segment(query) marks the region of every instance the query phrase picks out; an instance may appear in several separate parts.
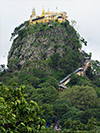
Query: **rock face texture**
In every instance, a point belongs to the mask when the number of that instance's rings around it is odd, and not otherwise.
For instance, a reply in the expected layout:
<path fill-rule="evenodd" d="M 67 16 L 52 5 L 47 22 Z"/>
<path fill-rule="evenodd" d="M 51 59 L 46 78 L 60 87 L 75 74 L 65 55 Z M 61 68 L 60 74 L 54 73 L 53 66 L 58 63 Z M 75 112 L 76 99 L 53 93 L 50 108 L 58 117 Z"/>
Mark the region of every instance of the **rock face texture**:
<path fill-rule="evenodd" d="M 43 60 L 49 59 L 48 58 L 55 53 L 59 53 L 61 58 L 63 58 L 64 54 L 68 51 L 72 50 L 76 50 L 77 53 L 79 53 L 78 48 L 81 48 L 81 45 L 79 40 L 79 36 L 75 30 L 69 23 L 67 20 L 66 22 L 65 22 L 61 24 L 58 22 L 52 22 L 52 26 L 50 26 L 47 24 L 42 24 L 42 23 L 31 26 L 26 27 L 20 31 L 17 37 L 17 38 L 14 39 L 12 46 L 9 52 L 8 59 L 8 67 L 11 71 L 15 71 L 15 70 L 19 71 L 28 61 L 33 62 Z"/>

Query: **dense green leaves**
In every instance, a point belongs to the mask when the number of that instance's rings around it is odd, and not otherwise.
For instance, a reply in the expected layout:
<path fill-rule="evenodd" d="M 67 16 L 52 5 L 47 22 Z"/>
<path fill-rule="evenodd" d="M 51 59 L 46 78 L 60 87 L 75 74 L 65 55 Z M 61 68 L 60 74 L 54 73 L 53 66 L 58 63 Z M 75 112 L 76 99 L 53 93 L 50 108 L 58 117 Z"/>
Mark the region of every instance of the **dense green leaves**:
<path fill-rule="evenodd" d="M 68 89 L 68 90 L 65 91 L 67 92 L 61 92 L 64 93 L 64 96 L 61 96 L 68 100 L 71 105 L 81 110 L 83 110 L 91 108 L 96 106 L 97 103 L 98 105 L 97 100 L 97 95 L 95 91 L 92 87 L 86 86 L 73 86 L 73 87 Z"/>
<path fill-rule="evenodd" d="M 42 99 L 41 99 L 43 103 L 52 103 L 57 99 L 59 94 L 57 90 L 52 86 L 48 86 L 47 88 L 43 87 L 45 88 L 41 88 L 37 90 L 37 93 L 41 95 L 39 96 L 42 96 Z"/>
<path fill-rule="evenodd" d="M 23 94 L 25 87 L 24 85 L 19 87 L 18 89 L 14 83 L 14 87 L 11 87 L 11 86 L 8 88 L 2 84 L 0 84 L 0 116 L 0 124 L 1 128 L 0 131 L 3 132 L 12 132 L 16 133 L 20 132 L 21 133 L 25 132 L 25 133 L 38 131 L 39 130 L 43 127 L 43 124 L 45 124 L 45 120 L 40 118 L 41 113 L 41 109 L 37 104 L 37 103 L 31 100 L 30 102 L 26 102 L 25 97 L 24 99 L 24 94 Z"/>
<path fill-rule="evenodd" d="M 72 22 L 73 26 L 70 25 L 68 21 L 61 23 L 61 24 L 56 21 L 52 23 L 52 27 L 50 27 L 46 24 L 40 23 L 35 25 L 29 26 L 27 22 L 20 25 L 20 26 L 16 27 L 13 33 L 11 38 L 17 35 L 19 36 L 14 40 L 12 48 L 16 48 L 19 44 L 19 42 L 15 44 L 16 40 L 20 41 L 28 35 L 36 37 L 36 39 L 45 39 L 49 40 L 48 44 L 45 44 L 45 48 L 49 48 L 49 46 L 54 46 L 54 53 L 50 55 L 48 59 L 46 53 L 41 53 L 41 60 L 37 60 L 33 61 L 28 59 L 23 66 L 17 65 L 19 61 L 20 53 L 18 55 L 14 55 L 15 58 L 11 59 L 8 66 L 9 66 L 10 70 L 6 71 L 2 65 L 0 71 L 0 81 L 8 85 L 14 85 L 8 87 L 2 84 L 1 83 L 0 90 L 0 130 L 5 133 L 8 132 L 14 133 L 25 132 L 29 133 L 33 132 L 48 133 L 55 133 L 52 127 L 47 129 L 42 125 L 46 122 L 42 119 L 45 119 L 47 123 L 52 124 L 53 118 L 57 118 L 60 124 L 62 129 L 62 133 L 83 133 L 87 132 L 89 133 L 96 132 L 100 132 L 100 124 L 96 120 L 100 121 L 100 76 L 100 61 L 91 61 L 91 67 L 88 68 L 86 72 L 87 78 L 86 76 L 82 77 L 74 74 L 71 75 L 71 80 L 67 85 L 67 89 L 60 93 L 58 92 L 59 88 L 58 82 L 76 69 L 83 65 L 84 61 L 84 56 L 91 57 L 86 53 L 80 53 L 78 49 L 82 47 L 82 44 L 87 45 L 87 43 L 84 38 L 81 38 L 77 31 L 73 28 L 74 24 L 74 21 Z M 59 36 L 52 36 L 52 31 L 53 33 L 56 25 L 56 32 L 60 28 L 63 43 L 59 43 L 61 40 Z M 33 45 L 37 47 L 40 44 L 37 42 L 29 45 L 31 46 Z M 13 52 L 10 51 L 9 60 L 13 53 Z M 37 104 L 37 103 L 42 106 L 42 110 Z M 24 85 L 20 84 L 26 84 L 26 90 Z M 47 36 L 48 31 L 51 33 Z M 25 44 L 21 44 L 20 43 L 21 47 Z M 19 88 L 18 84 L 21 85 Z M 17 84 L 12 82 L 17 82 Z"/>
<path fill-rule="evenodd" d="M 25 31 L 25 29 L 24 28 L 29 25 L 29 21 L 26 21 L 14 29 L 13 34 L 12 32 L 11 37 L 10 39 L 11 41 L 14 36 L 23 34 Z M 22 34 L 22 32 L 23 32 L 23 33 Z"/>
<path fill-rule="evenodd" d="M 52 118 L 53 120 L 54 114 L 53 105 L 48 104 L 44 104 L 42 107 L 43 112 L 42 117 L 43 118 L 45 119 L 47 123 L 51 124 L 52 122 Z"/>
<path fill-rule="evenodd" d="M 95 81 L 93 81 L 95 85 L 98 85 L 96 86 L 100 87 L 100 62 L 96 60 L 97 61 L 93 61 L 92 59 L 91 66 L 93 76 L 93 80 Z"/>
<path fill-rule="evenodd" d="M 93 118 L 89 119 L 88 123 L 86 124 L 81 123 L 80 121 L 76 121 L 70 120 L 70 119 L 65 122 L 65 126 L 69 129 L 65 130 L 65 133 L 70 133 L 68 132 L 75 133 L 99 133 L 100 129 L 100 122 L 96 121 L 96 119 L 92 117 Z"/>

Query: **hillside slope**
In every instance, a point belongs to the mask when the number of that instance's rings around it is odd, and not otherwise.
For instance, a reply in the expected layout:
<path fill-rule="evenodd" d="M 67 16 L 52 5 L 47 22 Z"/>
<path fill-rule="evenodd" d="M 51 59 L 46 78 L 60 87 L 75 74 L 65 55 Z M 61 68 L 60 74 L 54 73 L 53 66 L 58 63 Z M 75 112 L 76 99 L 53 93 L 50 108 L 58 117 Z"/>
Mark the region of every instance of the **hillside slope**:
<path fill-rule="evenodd" d="M 69 23 L 68 21 L 61 23 L 55 21 L 50 24 L 46 23 L 46 24 L 41 23 L 37 24 L 31 26 L 22 24 L 18 27 L 16 27 L 13 33 L 11 38 L 17 35 L 17 36 L 14 40 L 8 56 L 8 71 L 5 70 L 0 73 L 0 81 L 6 85 L 5 87 L 2 83 L 1 90 L 1 96 L 5 96 L 6 90 L 8 94 L 11 91 L 11 98 L 14 98 L 13 93 L 13 89 L 15 88 L 20 91 L 17 86 L 24 84 L 26 87 L 24 94 L 27 101 L 33 100 L 37 102 L 40 107 L 41 105 L 43 110 L 42 118 L 45 119 L 48 125 L 56 124 L 58 120 L 62 129 L 68 129 L 64 123 L 70 120 L 75 120 L 79 123 L 79 119 L 83 123 L 87 124 L 88 120 L 92 117 L 95 117 L 100 122 L 100 61 L 91 61 L 91 67 L 88 68 L 82 66 L 87 66 L 87 57 L 91 57 L 91 54 L 89 55 L 81 50 L 82 44 L 86 44 L 86 42 Z M 67 87 L 62 93 L 59 93 L 59 82 L 67 76 L 68 78 L 70 75 L 70 82 L 68 82 Z M 86 74 L 82 77 L 76 74 L 76 69 L 79 70 L 81 66 L 81 70 L 87 68 Z M 19 98 L 19 93 L 16 92 L 15 97 L 18 96 Z M 9 95 L 6 96 L 9 102 Z M 54 119 L 57 118 L 57 120 L 54 124 Z M 18 107 L 20 111 L 20 106 L 18 106 Z M 76 125 L 75 127 L 78 129 Z M 10 86 L 13 85 L 13 87 Z M 8 90 L 7 88 L 8 85 Z M 7 107 L 8 109 L 8 104 Z"/>
<path fill-rule="evenodd" d="M 75 29 L 70 25 L 68 21 L 65 22 L 60 24 L 60 23 L 56 21 L 51 23 L 53 24 L 50 27 L 48 23 L 46 24 L 41 23 L 34 25 L 25 27 L 19 31 L 18 32 L 18 37 L 15 39 L 14 40 L 11 48 L 9 52 L 8 59 L 8 67 L 10 71 L 20 71 L 20 69 L 25 68 L 26 64 L 30 65 L 37 67 L 37 63 L 35 62 L 40 61 L 38 62 L 45 60 L 49 58 L 56 53 L 59 53 L 59 58 L 63 58 L 63 60 L 68 61 L 70 57 L 68 55 L 73 56 L 71 60 L 75 60 L 74 64 L 75 70 L 78 66 L 82 66 L 83 60 L 83 56 L 80 54 L 78 49 L 82 47 L 81 44 L 82 40 L 81 40 L 79 35 Z M 72 64 L 71 64 L 72 66 L 74 65 Z M 58 68 L 60 68 L 59 65 Z"/>

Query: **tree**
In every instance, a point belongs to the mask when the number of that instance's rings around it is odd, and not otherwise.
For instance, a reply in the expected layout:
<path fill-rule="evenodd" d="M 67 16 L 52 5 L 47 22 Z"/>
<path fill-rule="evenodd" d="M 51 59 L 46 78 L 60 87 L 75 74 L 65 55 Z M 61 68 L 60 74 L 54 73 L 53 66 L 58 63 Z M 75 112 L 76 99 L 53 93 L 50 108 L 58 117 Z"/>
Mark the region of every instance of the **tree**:
<path fill-rule="evenodd" d="M 96 76 L 100 77 L 100 62 L 97 60 L 92 60 L 91 62 L 91 66 L 93 74 Z"/>
<path fill-rule="evenodd" d="M 54 77 L 50 77 L 46 82 L 53 86 L 57 89 L 59 88 L 58 83 L 58 82 Z"/>
<path fill-rule="evenodd" d="M 51 66 L 55 68 L 57 68 L 59 59 L 59 53 L 55 53 L 50 57 L 51 59 Z"/>
<path fill-rule="evenodd" d="M 55 101 L 53 106 L 54 110 L 54 111 L 58 113 L 58 118 L 60 119 L 62 116 L 63 115 L 70 110 L 70 107 L 68 106 L 70 106 L 68 102 L 66 101 L 68 100 L 62 99 L 61 100 L 57 100 Z"/>
<path fill-rule="evenodd" d="M 73 107 L 72 108 L 68 101 L 64 99 L 59 99 L 61 100 L 56 100 L 53 105 L 54 111 L 55 111 L 60 124 L 63 130 L 65 128 L 64 124 L 68 119 L 77 120 L 80 118 L 76 116 L 78 115 L 77 114 L 81 111 L 77 109 Z"/>
<path fill-rule="evenodd" d="M 80 109 L 81 110 L 85 110 L 96 106 L 97 104 L 97 95 L 94 89 L 92 88 L 94 87 L 84 86 L 72 86 L 74 87 L 70 88 L 63 92 L 61 92 L 65 94 L 62 94 L 62 97 L 66 99 L 70 104 L 76 108 Z"/>
<path fill-rule="evenodd" d="M 46 123 L 51 124 L 52 123 L 53 115 L 54 117 L 53 105 L 48 104 L 44 104 L 42 107 L 43 112 L 42 117 L 42 118 L 46 120 Z"/>
<path fill-rule="evenodd" d="M 67 122 L 65 121 L 69 119 L 74 120 L 79 120 L 79 116 L 78 118 L 77 115 L 80 111 L 77 109 L 73 107 L 70 107 L 68 111 L 66 110 L 67 111 L 63 114 L 62 115 L 59 119 L 60 124 L 62 127 L 63 130 L 65 127 L 64 123 Z M 58 115 L 59 115 L 59 114 L 58 113 Z"/>
<path fill-rule="evenodd" d="M 91 67 L 88 68 L 86 72 L 87 77 L 97 86 L 100 87 L 100 62 L 97 60 L 91 60 Z"/>
<path fill-rule="evenodd" d="M 79 78 L 77 77 L 80 77 L 76 74 L 72 73 L 70 77 L 71 79 L 70 83 L 73 85 L 76 85 L 78 82 Z"/>
<path fill-rule="evenodd" d="M 29 25 L 29 21 L 26 21 L 14 29 L 13 33 L 11 33 L 11 36 L 10 41 L 11 41 L 13 37 L 19 34 L 25 27 Z"/>
<path fill-rule="evenodd" d="M 73 121 L 75 120 L 68 119 L 65 123 L 67 130 L 68 128 L 70 132 L 76 131 L 79 130 L 79 131 L 82 130 L 80 131 L 85 130 L 85 124 L 81 123 L 78 119 L 78 121 Z"/>
<path fill-rule="evenodd" d="M 3 65 L 0 65 L 0 72 L 1 72 L 5 70 L 5 64 L 1 64 Z"/>
<path fill-rule="evenodd" d="M 3 74 L 7 73 L 7 69 L 5 68 L 5 64 L 1 64 L 0 67 L 0 76 L 5 75 Z"/>
<path fill-rule="evenodd" d="M 50 77 L 47 81 L 42 83 L 38 85 L 39 88 L 46 87 L 50 86 L 51 85 L 56 88 L 56 91 L 59 87 L 58 82 L 54 77 Z"/>
<path fill-rule="evenodd" d="M 99 133 L 100 129 L 100 122 L 96 121 L 96 119 L 92 117 L 93 118 L 89 119 L 87 124 L 84 124 L 79 121 L 80 120 L 76 121 L 68 119 L 65 123 L 65 125 L 67 129 L 64 130 L 63 133 L 70 133 L 68 132 L 75 133 Z"/>
<path fill-rule="evenodd" d="M 59 93 L 53 86 L 47 85 L 47 88 L 45 85 L 44 87 L 35 89 L 34 87 L 30 86 L 26 86 L 27 88 L 28 89 L 24 92 L 27 94 L 28 92 L 28 95 L 27 100 L 30 101 L 28 100 L 33 100 L 37 102 L 38 104 L 42 106 L 44 104 L 51 104 L 58 98 L 59 94 Z"/>
<path fill-rule="evenodd" d="M 92 60 L 91 63 L 91 67 L 93 76 L 93 80 L 94 84 L 98 86 L 99 88 L 100 86 L 100 62 L 97 60 Z"/>
<path fill-rule="evenodd" d="M 6 85 L 0 84 L 0 132 L 20 133 L 18 132 L 23 133 L 23 132 L 25 133 L 36 132 L 44 128 L 43 124 L 45 124 L 45 120 L 40 118 L 41 112 L 41 107 L 38 106 L 37 103 L 31 100 L 30 102 L 26 102 L 25 98 L 23 93 L 25 89 L 25 86 L 23 85 L 19 87 L 15 86 L 18 84 L 14 83 L 12 88 L 11 86 L 8 87 L 4 86 Z"/>
<path fill-rule="evenodd" d="M 32 76 L 28 78 L 27 77 L 28 82 L 36 88 L 39 83 L 40 83 L 40 79 L 38 77 Z"/>
<path fill-rule="evenodd" d="M 85 41 L 85 40 L 82 36 L 80 40 L 83 44 L 84 43 L 85 46 L 87 46 L 87 41 Z"/>
<path fill-rule="evenodd" d="M 86 71 L 86 74 L 89 79 L 93 81 L 93 75 L 91 67 L 88 67 Z"/>
<path fill-rule="evenodd" d="M 58 97 L 59 94 L 57 90 L 52 86 L 48 86 L 47 88 L 43 87 L 45 88 L 41 88 L 37 90 L 38 94 L 40 94 L 42 97 L 42 99 L 41 99 L 43 103 L 50 103 L 50 104 L 54 102 Z"/>

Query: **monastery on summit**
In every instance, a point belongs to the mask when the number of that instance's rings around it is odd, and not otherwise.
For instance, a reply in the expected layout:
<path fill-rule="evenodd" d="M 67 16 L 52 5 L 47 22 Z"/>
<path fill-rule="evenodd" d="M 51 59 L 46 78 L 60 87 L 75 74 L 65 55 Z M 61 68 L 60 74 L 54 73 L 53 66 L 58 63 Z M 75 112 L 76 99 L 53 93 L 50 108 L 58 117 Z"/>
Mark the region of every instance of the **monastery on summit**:
<path fill-rule="evenodd" d="M 50 12 L 48 8 L 48 10 L 46 13 L 43 6 L 43 8 L 41 16 L 37 16 L 35 12 L 35 8 L 33 8 L 32 14 L 31 14 L 29 22 L 30 25 L 42 22 L 45 23 L 52 21 L 59 20 L 57 21 L 61 23 L 66 20 L 67 20 L 67 13 L 65 12 L 60 12 L 59 14 L 56 7 L 56 12 Z"/>

